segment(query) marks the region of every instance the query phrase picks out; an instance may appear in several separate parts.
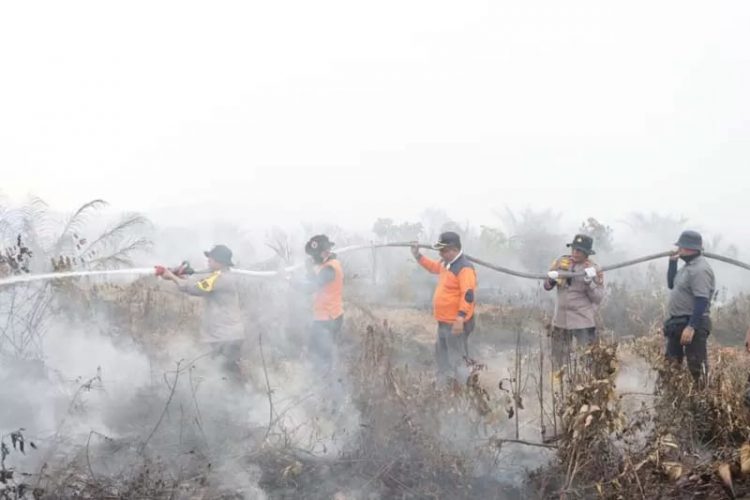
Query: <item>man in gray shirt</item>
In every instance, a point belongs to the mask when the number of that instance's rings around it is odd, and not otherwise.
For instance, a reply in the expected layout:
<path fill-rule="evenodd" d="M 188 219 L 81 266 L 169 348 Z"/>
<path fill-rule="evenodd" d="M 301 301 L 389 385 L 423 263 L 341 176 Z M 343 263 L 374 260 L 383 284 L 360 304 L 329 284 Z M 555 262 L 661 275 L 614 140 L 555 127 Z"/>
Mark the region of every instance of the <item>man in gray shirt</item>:
<path fill-rule="evenodd" d="M 707 339 L 711 330 L 711 322 L 709 314 L 710 304 L 716 289 L 714 273 L 708 261 L 703 255 L 702 235 L 694 231 L 684 231 L 676 244 L 679 250 L 670 258 L 667 280 L 671 291 L 668 306 L 668 318 L 664 325 L 664 334 L 666 338 L 666 358 L 682 365 L 683 358 L 687 358 L 688 368 L 696 382 L 703 383 L 708 372 L 707 355 Z M 684 260 L 685 264 L 678 270 L 678 259 Z"/>
<path fill-rule="evenodd" d="M 200 341 L 210 347 L 214 357 L 223 358 L 223 367 L 235 382 L 241 380 L 240 367 L 240 357 L 242 345 L 245 338 L 245 330 L 240 307 L 238 285 L 240 276 L 231 272 L 232 262 L 232 251 L 224 245 L 217 245 L 210 251 L 204 253 L 208 260 L 209 269 L 202 278 L 192 278 L 182 279 L 166 268 L 157 268 L 157 274 L 175 283 L 181 291 L 189 295 L 203 298 L 205 304 L 200 332 Z"/>

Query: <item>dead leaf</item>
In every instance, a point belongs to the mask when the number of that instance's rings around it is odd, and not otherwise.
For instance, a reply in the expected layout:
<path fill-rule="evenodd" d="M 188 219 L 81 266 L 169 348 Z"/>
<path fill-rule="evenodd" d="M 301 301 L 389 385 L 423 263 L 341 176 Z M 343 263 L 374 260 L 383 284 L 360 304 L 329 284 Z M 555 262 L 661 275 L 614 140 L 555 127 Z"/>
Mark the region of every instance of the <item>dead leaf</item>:
<path fill-rule="evenodd" d="M 669 434 L 667 434 L 661 438 L 661 444 L 664 446 L 676 449 L 679 449 L 679 446 L 677 445 L 673 436 Z"/>
<path fill-rule="evenodd" d="M 662 465 L 665 473 L 672 481 L 676 481 L 682 476 L 683 472 L 683 468 L 681 464 L 676 462 L 664 462 Z"/>
<path fill-rule="evenodd" d="M 726 488 L 727 488 L 734 493 L 730 465 L 726 463 L 722 463 L 718 468 L 718 474 Z"/>
<path fill-rule="evenodd" d="M 286 467 L 283 472 L 282 475 L 283 478 L 290 476 L 294 477 L 299 475 L 302 471 L 303 466 L 301 462 L 295 461 L 294 463 Z"/>
<path fill-rule="evenodd" d="M 741 464 L 741 470 L 744 475 L 750 473 L 750 443 L 746 443 L 742 445 L 740 450 Z"/>

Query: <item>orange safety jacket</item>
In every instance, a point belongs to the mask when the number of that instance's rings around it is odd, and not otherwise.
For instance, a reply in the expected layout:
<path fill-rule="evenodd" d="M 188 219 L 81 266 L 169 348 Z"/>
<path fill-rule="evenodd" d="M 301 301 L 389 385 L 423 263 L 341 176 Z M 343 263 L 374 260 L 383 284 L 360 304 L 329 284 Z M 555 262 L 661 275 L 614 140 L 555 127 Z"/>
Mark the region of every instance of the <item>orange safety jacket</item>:
<path fill-rule="evenodd" d="M 473 317 L 475 309 L 475 292 L 477 284 L 476 273 L 472 263 L 462 254 L 455 262 L 446 265 L 439 261 L 432 260 L 424 256 L 420 256 L 418 261 L 420 265 L 430 272 L 439 275 L 439 281 L 433 297 L 433 309 L 434 317 L 440 322 L 453 323 L 459 315 L 467 321 Z"/>
<path fill-rule="evenodd" d="M 317 275 L 326 267 L 331 268 L 334 272 L 334 279 L 324 285 L 315 292 L 313 303 L 313 316 L 316 321 L 324 321 L 335 320 L 343 314 L 343 300 L 342 296 L 344 276 L 342 267 L 339 261 L 333 257 L 314 269 Z"/>

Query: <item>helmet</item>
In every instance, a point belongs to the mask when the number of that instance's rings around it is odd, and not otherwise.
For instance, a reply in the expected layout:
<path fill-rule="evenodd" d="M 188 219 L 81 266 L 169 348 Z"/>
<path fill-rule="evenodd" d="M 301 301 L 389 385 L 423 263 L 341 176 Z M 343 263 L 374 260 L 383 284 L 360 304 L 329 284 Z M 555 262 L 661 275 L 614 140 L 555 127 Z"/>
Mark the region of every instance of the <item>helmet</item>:
<path fill-rule="evenodd" d="M 320 255 L 322 252 L 330 250 L 336 243 L 330 241 L 326 235 L 321 234 L 314 236 L 307 242 L 305 246 L 305 250 L 306 254 L 313 256 Z"/>

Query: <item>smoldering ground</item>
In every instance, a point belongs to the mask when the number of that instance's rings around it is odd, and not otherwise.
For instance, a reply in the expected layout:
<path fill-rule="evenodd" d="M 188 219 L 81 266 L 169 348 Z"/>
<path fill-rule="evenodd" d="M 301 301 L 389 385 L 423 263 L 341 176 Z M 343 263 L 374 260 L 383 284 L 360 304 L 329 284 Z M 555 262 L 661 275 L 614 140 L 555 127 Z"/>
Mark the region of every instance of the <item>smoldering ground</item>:
<path fill-rule="evenodd" d="M 537 444 L 563 421 L 554 413 L 550 380 L 538 374 L 549 369 L 546 331 L 553 300 L 535 284 L 479 271 L 482 302 L 470 354 L 481 365 L 475 386 L 456 396 L 434 386 L 432 374 L 434 325 L 428 309 L 433 281 L 418 269 L 406 250 L 388 249 L 374 255 L 367 251 L 342 257 L 347 276 L 347 320 L 338 344 L 342 360 L 336 373 L 314 364 L 309 354 L 309 299 L 280 280 L 247 281 L 240 293 L 247 333 L 242 359 L 247 383 L 234 387 L 213 359 L 194 341 L 201 315 L 200 302 L 179 294 L 175 288 L 152 277 L 117 283 L 101 280 L 18 285 L 1 291 L 5 314 L 2 427 L 9 449 L 5 464 L 14 474 L 12 483 L 46 496 L 248 497 L 375 498 L 397 495 L 502 498 L 533 497 L 539 485 L 527 483 L 528 471 L 556 461 L 556 450 Z M 608 276 L 608 298 L 600 311 L 603 338 L 614 339 L 653 332 L 663 318 L 663 270 L 659 264 Z M 513 239 L 467 228 L 467 250 L 523 269 L 540 270 L 564 249 L 565 231 L 536 222 L 531 214 Z M 728 294 L 716 311 L 716 338 L 731 344 L 743 322 L 743 296 Z M 653 376 L 636 360 L 624 362 L 620 385 L 628 392 L 650 392 Z M 261 266 L 272 270 L 295 258 L 295 236 L 275 232 L 273 253 Z M 611 250 L 601 250 L 601 263 L 630 252 L 614 233 Z M 34 448 L 12 449 L 9 433 L 18 430 Z M 368 241 L 338 229 L 340 245 Z M 525 253 L 542 240 L 544 252 Z"/>
<path fill-rule="evenodd" d="M 391 320 L 392 326 L 385 330 L 377 319 L 387 317 L 386 311 L 359 311 L 353 306 L 343 334 L 341 371 L 330 375 L 314 364 L 306 353 L 307 334 L 305 318 L 293 312 L 307 306 L 297 293 L 278 285 L 248 286 L 247 296 L 274 294 L 272 300 L 251 319 L 242 362 L 249 381 L 242 387 L 234 386 L 221 371 L 217 362 L 188 340 L 195 332 L 201 310 L 192 301 L 171 293 L 166 285 L 147 277 L 136 284 L 101 289 L 87 320 L 66 321 L 62 315 L 46 333 L 39 361 L 28 361 L 29 369 L 9 368 L 3 371 L 4 429 L 20 429 L 38 448 L 10 454 L 7 464 L 20 474 L 17 479 L 52 496 L 78 495 L 83 496 L 142 494 L 161 495 L 199 491 L 206 496 L 228 494 L 254 498 L 286 491 L 324 497 L 345 490 L 349 496 L 386 495 L 389 490 L 371 469 L 389 455 L 399 457 L 395 464 L 418 457 L 436 461 L 429 467 L 425 464 L 415 477 L 425 475 L 484 448 L 496 431 L 475 434 L 483 420 L 463 398 L 445 400 L 431 383 L 430 321 L 427 312 L 416 312 L 412 319 L 401 322 L 397 313 Z M 479 455 L 471 465 L 460 460 L 464 473 L 492 484 L 493 457 Z M 363 470 L 354 470 L 345 485 L 319 468 L 337 470 L 350 461 L 370 464 Z M 142 315 L 129 326 L 114 328 L 107 322 L 123 313 Z M 396 392 L 414 401 L 390 399 L 386 381 L 404 386 Z M 414 440 L 421 450 L 402 449 L 405 439 Z M 434 399 L 431 411 L 421 412 L 418 405 Z M 410 414 L 411 429 L 402 429 L 404 413 Z M 511 484 L 519 481 L 517 462 L 514 477 L 502 481 Z M 285 464 L 276 479 L 272 471 L 279 462 Z M 309 481 L 301 491 L 294 488 L 294 481 Z M 380 353 L 381 359 L 367 361 L 367 354 Z M 433 484 L 449 483 L 453 475 Z M 416 327 L 421 338 L 410 338 Z M 92 313 L 96 309 L 108 310 L 108 314 Z M 441 414 L 443 403 L 451 412 Z M 146 324 L 160 326 L 143 331 Z M 142 303 L 148 295 L 154 303 Z"/>

